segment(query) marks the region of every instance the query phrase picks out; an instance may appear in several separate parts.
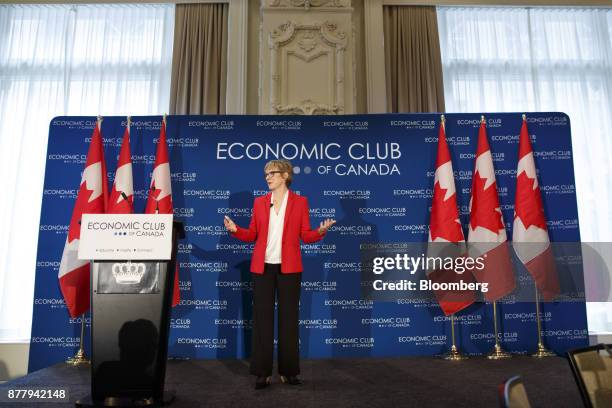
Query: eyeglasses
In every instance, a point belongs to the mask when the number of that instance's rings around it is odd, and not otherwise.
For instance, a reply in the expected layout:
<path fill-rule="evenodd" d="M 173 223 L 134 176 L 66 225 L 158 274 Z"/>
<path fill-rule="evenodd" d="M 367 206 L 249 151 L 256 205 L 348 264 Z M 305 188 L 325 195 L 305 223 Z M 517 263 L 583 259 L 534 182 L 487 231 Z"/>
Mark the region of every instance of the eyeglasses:
<path fill-rule="evenodd" d="M 271 172 L 264 173 L 264 178 L 266 179 L 270 177 L 274 176 L 274 174 L 279 174 L 284 173 L 281 171 L 269 171 Z"/>

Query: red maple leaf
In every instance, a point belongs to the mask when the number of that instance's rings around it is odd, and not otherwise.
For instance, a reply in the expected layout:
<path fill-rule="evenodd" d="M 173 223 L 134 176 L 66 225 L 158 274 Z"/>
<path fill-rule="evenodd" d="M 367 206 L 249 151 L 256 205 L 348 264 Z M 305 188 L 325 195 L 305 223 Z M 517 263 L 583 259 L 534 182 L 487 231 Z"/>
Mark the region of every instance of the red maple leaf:
<path fill-rule="evenodd" d="M 155 188 L 155 184 L 153 183 L 149 191 L 149 199 L 157 200 L 157 199 L 161 193 L 162 190 L 160 189 Z"/>
<path fill-rule="evenodd" d="M 474 175 L 472 190 L 472 206 L 470 214 L 470 220 L 471 228 L 474 229 L 478 226 L 489 230 L 498 235 L 500 229 L 504 228 L 502 221 L 502 216 L 501 212 L 496 210 L 500 207 L 497 194 L 496 184 L 494 181 L 487 189 L 485 186 L 488 179 L 481 177 L 478 171 Z"/>
<path fill-rule="evenodd" d="M 102 212 L 95 206 L 98 206 L 98 200 L 95 200 L 91 203 L 89 203 L 89 199 L 94 191 L 86 188 L 86 184 L 84 181 L 80 186 L 80 187 L 72 214 L 68 234 L 68 242 L 72 242 L 75 239 L 79 239 L 80 237 L 81 218 L 83 213 L 93 213 Z"/>
<path fill-rule="evenodd" d="M 517 178 L 517 185 L 515 205 L 515 211 L 516 217 L 520 218 L 526 230 L 532 225 L 542 229 L 546 229 L 546 224 L 540 190 L 539 187 L 533 188 L 536 180 L 528 177 L 526 172 L 524 170 Z"/>
<path fill-rule="evenodd" d="M 145 209 L 145 213 L 150 214 L 155 213 L 158 208 L 158 198 L 162 191 L 163 190 L 155 188 L 155 180 L 153 180 L 149 192 L 147 200 Z"/>
<path fill-rule="evenodd" d="M 457 208 L 456 198 L 456 194 L 454 194 L 446 200 L 444 200 L 447 190 L 440 187 L 440 183 L 435 183 L 432 205 L 430 223 L 430 232 L 432 241 L 439 237 L 451 242 L 459 242 L 464 240 L 463 232 L 458 221 L 459 216 Z"/>

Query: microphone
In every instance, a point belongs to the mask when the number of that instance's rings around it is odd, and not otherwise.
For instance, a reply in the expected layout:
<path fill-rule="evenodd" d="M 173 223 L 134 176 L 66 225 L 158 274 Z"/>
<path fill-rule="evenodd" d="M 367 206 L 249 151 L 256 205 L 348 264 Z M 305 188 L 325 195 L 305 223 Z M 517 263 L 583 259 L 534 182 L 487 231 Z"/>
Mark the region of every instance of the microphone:
<path fill-rule="evenodd" d="M 271 201 L 270 206 L 271 209 L 274 205 Z"/>
<path fill-rule="evenodd" d="M 121 191 L 120 194 L 125 201 L 128 201 L 128 196 L 124 193 L 126 192 Z"/>

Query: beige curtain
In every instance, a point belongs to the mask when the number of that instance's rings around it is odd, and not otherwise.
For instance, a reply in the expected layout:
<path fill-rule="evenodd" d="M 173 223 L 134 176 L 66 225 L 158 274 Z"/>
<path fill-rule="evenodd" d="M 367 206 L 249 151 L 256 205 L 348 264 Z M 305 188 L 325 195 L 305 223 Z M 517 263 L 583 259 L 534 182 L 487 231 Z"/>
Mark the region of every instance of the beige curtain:
<path fill-rule="evenodd" d="M 171 79 L 170 114 L 225 114 L 225 107 L 227 66 L 227 46 L 228 4 L 177 4 L 175 14 L 175 23 L 173 57 Z"/>
<path fill-rule="evenodd" d="M 384 39 L 386 78 L 387 112 L 444 112 L 444 100 L 441 57 L 436 12 L 435 7 L 425 6 L 384 6 Z"/>

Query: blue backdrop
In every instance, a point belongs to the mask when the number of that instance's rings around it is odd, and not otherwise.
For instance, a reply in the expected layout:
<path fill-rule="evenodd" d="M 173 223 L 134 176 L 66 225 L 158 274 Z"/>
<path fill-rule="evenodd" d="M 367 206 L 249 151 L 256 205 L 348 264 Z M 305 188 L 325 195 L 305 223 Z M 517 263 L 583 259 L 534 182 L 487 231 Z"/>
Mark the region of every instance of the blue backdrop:
<path fill-rule="evenodd" d="M 377 303 L 360 299 L 359 247 L 360 243 L 426 241 L 432 193 L 436 145 L 440 114 L 404 114 L 400 115 L 308 116 L 168 116 L 168 137 L 175 216 L 186 224 L 187 237 L 179 247 L 181 303 L 172 313 L 169 355 L 178 358 L 232 358 L 249 356 L 252 316 L 252 291 L 249 267 L 252 246 L 229 237 L 223 226 L 223 215 L 228 215 L 240 225 L 247 227 L 254 197 L 266 193 L 262 166 L 269 160 L 282 156 L 294 162 L 296 175 L 292 189 L 309 198 L 311 224 L 315 226 L 326 217 L 338 220 L 323 242 L 303 246 L 304 264 L 300 313 L 301 353 L 303 357 L 430 355 L 447 351 L 450 340 L 450 324 L 437 305 L 407 298 Z M 95 118 L 91 117 L 58 117 L 51 121 L 38 246 L 35 295 L 29 371 L 45 367 L 73 355 L 78 348 L 81 318 L 70 320 L 57 283 L 58 268 Z M 579 242 L 580 238 L 576 203 L 569 118 L 564 113 L 530 113 L 527 117 L 552 241 Z M 521 113 L 492 113 L 486 115 L 501 204 L 508 234 L 512 234 L 513 207 Z M 447 135 L 454 165 L 462 222 L 466 225 L 480 114 L 447 114 Z M 543 334 L 546 345 L 558 352 L 587 344 L 585 302 L 562 302 L 543 305 Z M 160 116 L 132 117 L 132 150 L 136 210 L 143 211 L 161 123 Z M 502 346 L 511 352 L 524 353 L 536 349 L 535 304 L 517 301 L 512 294 L 500 307 Z M 458 345 L 469 354 L 487 353 L 494 345 L 492 306 L 478 303 L 458 314 Z M 110 183 L 112 179 L 126 121 L 124 117 L 106 117 L 102 125 Z M 519 268 L 517 279 L 519 288 L 534 287 L 531 278 Z"/>

